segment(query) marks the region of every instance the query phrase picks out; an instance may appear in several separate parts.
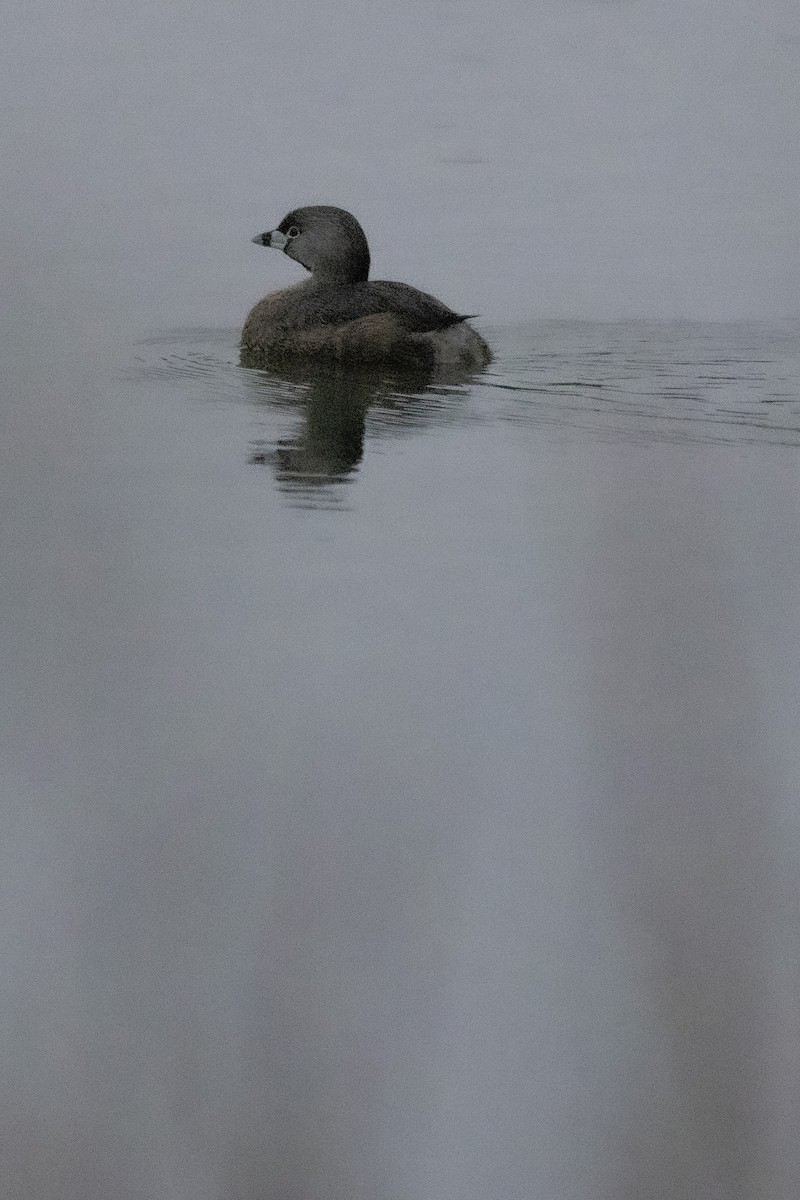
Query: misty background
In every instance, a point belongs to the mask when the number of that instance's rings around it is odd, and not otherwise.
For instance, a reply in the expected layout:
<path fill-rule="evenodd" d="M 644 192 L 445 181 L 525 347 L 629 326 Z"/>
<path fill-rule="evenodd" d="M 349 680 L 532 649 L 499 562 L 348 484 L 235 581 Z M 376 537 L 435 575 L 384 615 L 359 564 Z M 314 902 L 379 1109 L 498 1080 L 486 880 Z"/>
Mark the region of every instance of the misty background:
<path fill-rule="evenodd" d="M 290 266 L 254 253 L 248 239 L 299 203 L 332 202 L 355 211 L 368 232 L 377 277 L 405 279 L 493 322 L 543 317 L 740 319 L 792 317 L 798 310 L 798 111 L 800 107 L 800 17 L 788 0 L 639 2 L 361 3 L 142 3 L 135 5 L 13 1 L 6 10 L 2 54 L 3 270 L 26 283 L 14 306 L 46 297 L 54 324 L 75 303 L 151 327 L 161 320 L 234 321 L 271 284 L 296 278 Z"/>
<path fill-rule="evenodd" d="M 800 356 L 798 252 L 800 17 L 795 3 L 689 2 L 169 3 L 8 2 L 0 42 L 2 760 L 0 771 L 0 1193 L 14 1200 L 360 1200 L 793 1200 L 800 1190 L 798 1005 Z M 479 317 L 497 358 L 476 380 L 354 392 L 339 381 L 295 382 L 237 368 L 237 330 L 255 299 L 301 277 L 296 265 L 249 242 L 298 203 L 342 204 L 364 223 L 376 277 L 404 279 Z"/>

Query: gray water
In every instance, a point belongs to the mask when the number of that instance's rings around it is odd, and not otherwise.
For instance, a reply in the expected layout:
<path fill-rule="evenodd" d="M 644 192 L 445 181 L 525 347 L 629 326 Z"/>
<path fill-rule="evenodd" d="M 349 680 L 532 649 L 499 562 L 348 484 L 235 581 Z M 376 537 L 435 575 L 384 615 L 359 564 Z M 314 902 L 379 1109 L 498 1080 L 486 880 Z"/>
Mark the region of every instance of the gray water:
<path fill-rule="evenodd" d="M 82 369 L 42 370 L 6 446 L 5 729 L 3 868 L 3 1194 L 41 1198 L 454 1197 L 793 1197 L 798 1185 L 797 913 L 800 644 L 798 636 L 800 336 L 792 326 L 549 322 L 486 330 L 498 358 L 473 380 L 430 382 L 304 373 L 288 378 L 238 368 L 234 329 L 164 329 Z"/>
<path fill-rule="evenodd" d="M 800 620 L 799 10 L 792 0 L 412 0 L 400 6 L 377 0 L 170 0 L 10 0 L 0 36 L 0 681 L 0 1198 L 31 1200 L 795 1200 L 800 1193 L 798 989 Z M 482 375 L 445 380 L 241 371 L 237 329 L 257 298 L 300 277 L 296 265 L 249 242 L 301 203 L 337 203 L 356 213 L 368 233 L 375 276 L 413 283 L 478 319 L 497 356 Z"/>

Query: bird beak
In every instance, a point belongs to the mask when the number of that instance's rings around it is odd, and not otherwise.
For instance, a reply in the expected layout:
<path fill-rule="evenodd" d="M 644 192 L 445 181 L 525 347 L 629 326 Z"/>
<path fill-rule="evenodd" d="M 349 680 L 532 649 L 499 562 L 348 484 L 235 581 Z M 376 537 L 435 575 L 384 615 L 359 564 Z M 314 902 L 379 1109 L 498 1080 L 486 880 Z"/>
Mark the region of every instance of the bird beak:
<path fill-rule="evenodd" d="M 284 250 L 289 240 L 286 235 L 278 230 L 262 233 L 252 238 L 252 242 L 258 245 Z"/>

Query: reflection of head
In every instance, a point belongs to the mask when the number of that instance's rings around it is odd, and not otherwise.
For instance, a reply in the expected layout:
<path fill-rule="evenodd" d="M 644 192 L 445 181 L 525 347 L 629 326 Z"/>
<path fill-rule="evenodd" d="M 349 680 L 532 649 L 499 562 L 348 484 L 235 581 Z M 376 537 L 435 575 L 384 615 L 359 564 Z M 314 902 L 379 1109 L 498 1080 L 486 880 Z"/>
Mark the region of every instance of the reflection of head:
<path fill-rule="evenodd" d="M 349 475 L 356 469 L 363 455 L 366 412 L 372 398 L 367 390 L 339 386 L 329 377 L 326 381 L 318 380 L 310 388 L 305 401 L 305 424 L 300 436 L 280 442 L 275 453 L 278 478 L 301 480 L 307 484 L 323 484 Z"/>
<path fill-rule="evenodd" d="M 457 401 L 463 393 L 462 387 L 433 382 L 429 371 L 403 372 L 392 377 L 383 372 L 343 370 L 300 363 L 284 365 L 278 372 L 242 372 L 259 403 L 297 413 L 303 420 L 292 435 L 267 442 L 256 440 L 251 447 L 250 462 L 271 465 L 281 488 L 293 491 L 317 490 L 352 476 L 363 457 L 367 412 L 372 409 L 375 435 L 406 431 L 437 421 L 455 419 L 461 408 Z"/>
<path fill-rule="evenodd" d="M 372 381 L 333 372 L 315 372 L 305 369 L 292 373 L 291 378 L 258 377 L 265 399 L 298 409 L 303 415 L 303 424 L 295 435 L 281 439 L 271 450 L 258 449 L 250 456 L 253 462 L 271 462 L 279 483 L 290 488 L 320 487 L 347 478 L 357 467 L 363 455 L 366 412 L 380 388 Z"/>

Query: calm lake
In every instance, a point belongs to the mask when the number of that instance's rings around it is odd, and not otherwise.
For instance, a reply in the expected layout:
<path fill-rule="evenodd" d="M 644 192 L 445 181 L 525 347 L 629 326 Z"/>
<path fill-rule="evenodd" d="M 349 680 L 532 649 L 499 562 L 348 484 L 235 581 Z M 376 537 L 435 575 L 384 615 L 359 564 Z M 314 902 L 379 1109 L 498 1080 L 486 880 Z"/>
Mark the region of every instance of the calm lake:
<path fill-rule="evenodd" d="M 797 936 L 800 748 L 800 330 L 784 325 L 546 322 L 484 329 L 497 358 L 472 379 L 428 381 L 324 373 L 284 376 L 240 369 L 235 328 L 169 329 L 99 347 L 89 324 L 57 354 L 8 359 L 10 427 L 3 446 L 5 745 L 2 871 L 4 1169 L 9 1197 L 35 1200 L 565 1200 L 786 1198 L 800 1185 L 798 1142 Z"/>

